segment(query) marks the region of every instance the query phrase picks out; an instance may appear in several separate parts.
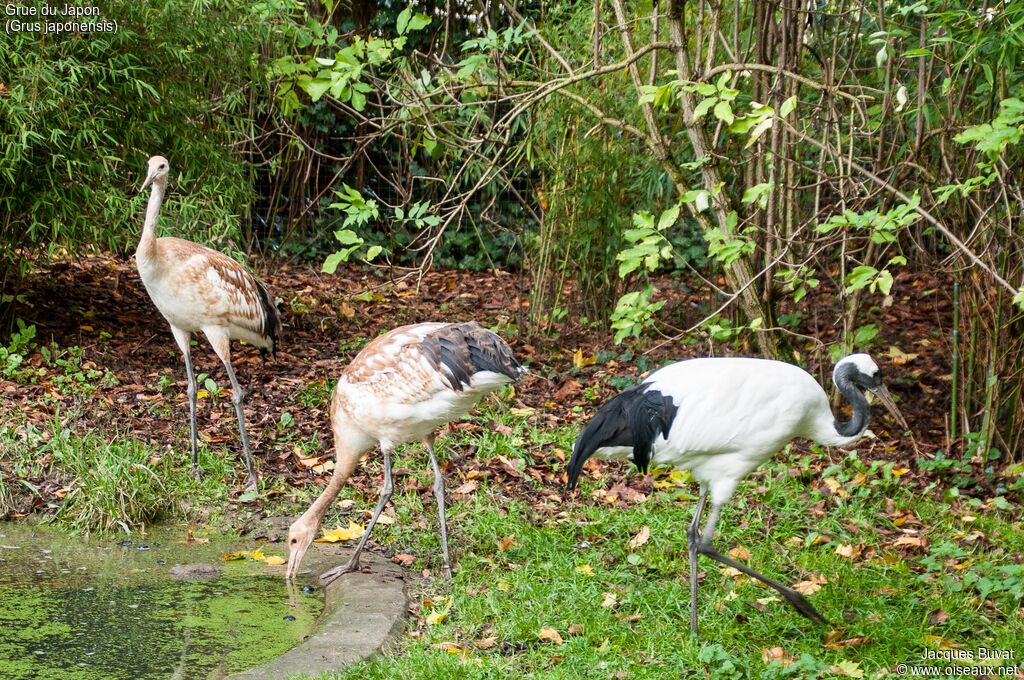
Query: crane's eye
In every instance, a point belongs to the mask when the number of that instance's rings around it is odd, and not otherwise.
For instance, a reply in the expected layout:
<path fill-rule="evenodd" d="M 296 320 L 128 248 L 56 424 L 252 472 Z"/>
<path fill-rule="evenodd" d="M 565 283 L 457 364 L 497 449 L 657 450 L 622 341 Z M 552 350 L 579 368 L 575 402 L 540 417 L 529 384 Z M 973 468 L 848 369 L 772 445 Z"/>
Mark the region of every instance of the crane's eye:
<path fill-rule="evenodd" d="M 166 165 L 164 164 L 160 164 L 158 169 L 162 170 L 166 168 Z"/>

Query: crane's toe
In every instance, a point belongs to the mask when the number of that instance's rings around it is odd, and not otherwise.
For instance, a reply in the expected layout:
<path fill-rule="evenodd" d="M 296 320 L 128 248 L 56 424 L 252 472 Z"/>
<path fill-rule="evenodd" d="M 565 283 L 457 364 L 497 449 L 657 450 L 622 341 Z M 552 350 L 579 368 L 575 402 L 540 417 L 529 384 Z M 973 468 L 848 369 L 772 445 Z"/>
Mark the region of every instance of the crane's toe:
<path fill-rule="evenodd" d="M 351 560 L 344 564 L 324 572 L 319 578 L 320 583 L 326 586 L 344 574 L 359 570 L 360 564 L 358 560 Z"/>

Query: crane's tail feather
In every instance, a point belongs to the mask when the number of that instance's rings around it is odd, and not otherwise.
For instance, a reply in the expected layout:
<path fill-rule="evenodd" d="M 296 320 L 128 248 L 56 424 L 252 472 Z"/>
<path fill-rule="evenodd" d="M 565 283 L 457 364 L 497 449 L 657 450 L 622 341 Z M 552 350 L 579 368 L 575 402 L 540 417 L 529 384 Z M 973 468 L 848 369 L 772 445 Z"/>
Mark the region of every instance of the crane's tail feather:
<path fill-rule="evenodd" d="M 472 376 L 480 372 L 491 372 L 507 376 L 510 380 L 515 381 L 527 371 L 515 357 L 507 343 L 498 335 L 472 322 L 445 326 L 425 337 L 422 347 L 438 369 L 442 371 L 453 390 L 461 391 L 471 384 Z"/>
<path fill-rule="evenodd" d="M 269 351 L 273 357 L 276 351 L 278 340 L 282 325 L 279 311 L 276 306 L 273 299 L 265 285 L 258 278 L 253 277 L 259 297 L 259 300 L 262 311 L 263 322 L 262 333 L 264 337 L 268 339 L 270 344 Z"/>
<path fill-rule="evenodd" d="M 568 477 L 567 486 L 570 490 L 576 487 L 585 462 L 599 449 L 609 447 L 631 447 L 633 461 L 641 472 L 646 472 L 650 462 L 652 448 L 659 434 L 667 437 L 678 408 L 671 397 L 651 388 L 650 384 L 645 383 L 620 393 L 609 400 L 586 425 L 575 442 L 573 454 L 568 465 Z"/>

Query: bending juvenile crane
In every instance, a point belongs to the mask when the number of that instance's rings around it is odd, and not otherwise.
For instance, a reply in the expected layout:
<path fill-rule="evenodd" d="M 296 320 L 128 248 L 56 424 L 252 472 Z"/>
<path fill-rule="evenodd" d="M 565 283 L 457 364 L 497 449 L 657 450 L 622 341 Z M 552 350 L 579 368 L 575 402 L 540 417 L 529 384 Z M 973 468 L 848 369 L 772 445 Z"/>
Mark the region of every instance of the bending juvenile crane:
<path fill-rule="evenodd" d="M 438 508 L 445 574 L 451 576 L 445 512 L 444 483 L 433 446 L 435 430 L 442 424 L 464 415 L 485 395 L 526 373 L 505 342 L 496 334 L 473 323 L 423 323 L 400 327 L 380 336 L 363 348 L 339 378 L 330 408 L 337 464 L 326 489 L 289 529 L 289 558 L 286 577 L 293 578 L 327 511 L 364 452 L 379 443 L 383 457 L 384 481 L 376 508 L 349 561 L 320 575 L 324 584 L 359 568 L 359 557 L 374 526 L 392 493 L 391 452 L 396 445 L 416 440 L 423 442 L 429 453 L 434 475 L 433 487 Z"/>
<path fill-rule="evenodd" d="M 638 386 L 616 395 L 603 406 L 579 434 L 568 468 L 568 488 L 575 488 L 585 462 L 592 455 L 608 459 L 630 459 L 644 473 L 651 463 L 690 471 L 701 487 L 695 513 L 686 533 L 689 556 L 691 596 L 691 632 L 697 634 L 697 554 L 703 554 L 759 580 L 778 591 L 803 615 L 819 624 L 827 621 L 800 593 L 713 549 L 712 542 L 722 507 L 732 496 L 740 480 L 798 436 L 826 445 L 845 446 L 859 439 L 867 429 L 870 412 L 863 390 L 873 392 L 905 429 L 906 425 L 883 383 L 878 367 L 867 354 L 853 354 L 837 362 L 833 372 L 833 381 L 852 406 L 852 417 L 845 422 L 834 418 L 825 392 L 809 373 L 796 366 L 778 361 L 747 358 L 706 358 L 676 362 L 654 372 Z M 700 520 L 709 492 L 712 506 L 703 531 L 699 531 Z"/>
<path fill-rule="evenodd" d="M 193 472 L 198 478 L 196 409 L 197 385 L 190 357 L 190 334 L 202 331 L 223 363 L 232 386 L 232 400 L 237 416 L 247 471 L 247 489 L 255 489 L 257 484 L 245 423 L 242 392 L 231 365 L 230 342 L 234 339 L 242 340 L 260 349 L 261 354 L 274 353 L 281 326 L 279 313 L 265 285 L 235 261 L 221 253 L 190 241 L 172 237 L 156 238 L 156 226 L 169 175 L 169 163 L 163 156 L 153 156 L 148 163 L 148 172 L 141 189 L 152 184 L 143 231 L 135 256 L 140 277 L 154 304 L 170 325 L 175 340 L 183 354 L 187 374 Z"/>

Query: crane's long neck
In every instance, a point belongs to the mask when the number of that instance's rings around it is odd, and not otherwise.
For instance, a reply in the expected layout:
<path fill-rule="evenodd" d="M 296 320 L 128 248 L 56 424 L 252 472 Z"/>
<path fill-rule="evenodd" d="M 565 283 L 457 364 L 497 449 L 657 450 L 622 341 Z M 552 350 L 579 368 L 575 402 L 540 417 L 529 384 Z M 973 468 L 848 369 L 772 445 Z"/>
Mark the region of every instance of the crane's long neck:
<path fill-rule="evenodd" d="M 846 421 L 840 421 L 837 417 L 834 422 L 834 427 L 838 437 L 844 439 L 843 444 L 848 443 L 859 438 L 868 426 L 870 414 L 870 407 L 863 393 L 857 387 L 846 373 L 841 372 L 836 377 L 836 385 L 843 396 L 851 403 L 852 411 L 850 419 Z"/>
<path fill-rule="evenodd" d="M 156 259 L 157 251 L 156 226 L 166 187 L 159 181 L 153 182 L 150 196 L 147 207 L 143 230 L 137 250 L 136 257 L 141 260 L 151 262 Z"/>

